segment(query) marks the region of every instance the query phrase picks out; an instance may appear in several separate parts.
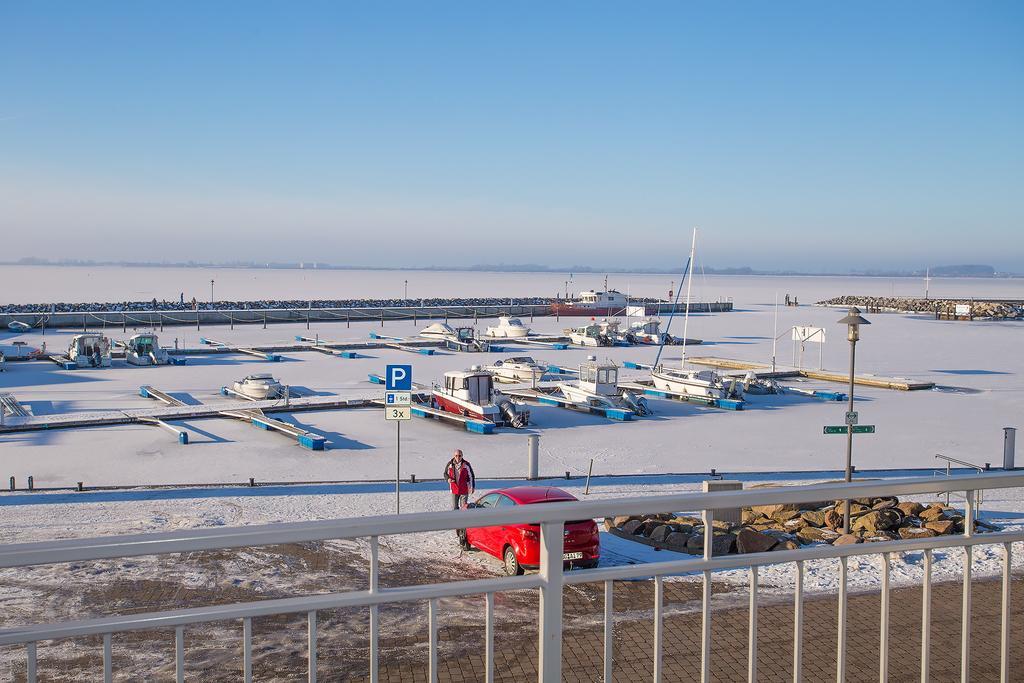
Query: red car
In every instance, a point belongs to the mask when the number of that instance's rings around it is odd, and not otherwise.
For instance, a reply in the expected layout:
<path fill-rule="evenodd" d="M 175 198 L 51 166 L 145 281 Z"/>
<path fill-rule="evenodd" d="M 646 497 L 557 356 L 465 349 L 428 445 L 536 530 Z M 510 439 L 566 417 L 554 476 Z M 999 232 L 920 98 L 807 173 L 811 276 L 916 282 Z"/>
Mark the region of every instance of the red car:
<path fill-rule="evenodd" d="M 515 524 L 517 525 L 470 528 L 466 530 L 467 541 L 470 545 L 503 561 L 505 572 L 510 575 L 522 574 L 525 568 L 535 569 L 540 565 L 539 556 L 540 526 L 536 524 Z M 599 559 L 599 535 L 597 525 L 593 519 L 566 522 L 564 526 L 564 562 L 570 567 L 595 567 Z M 538 504 L 552 502 L 577 501 L 575 497 L 565 491 L 555 487 L 539 486 L 524 486 L 497 490 L 480 497 L 472 506 L 487 508 Z"/>

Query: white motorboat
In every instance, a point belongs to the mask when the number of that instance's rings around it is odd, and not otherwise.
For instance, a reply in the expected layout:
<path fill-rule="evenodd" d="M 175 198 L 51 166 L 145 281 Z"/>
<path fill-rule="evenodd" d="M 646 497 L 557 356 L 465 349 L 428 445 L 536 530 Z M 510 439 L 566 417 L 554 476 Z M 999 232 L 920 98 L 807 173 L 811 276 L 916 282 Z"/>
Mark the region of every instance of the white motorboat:
<path fill-rule="evenodd" d="M 685 308 L 681 363 L 679 367 L 669 367 L 662 364 L 656 365 L 651 372 L 652 382 L 657 389 L 674 393 L 710 399 L 741 399 L 743 395 L 743 382 L 741 377 L 724 377 L 714 370 L 708 369 L 693 370 L 685 367 L 686 338 L 688 329 L 689 306 Z M 694 228 L 689 261 L 687 268 L 687 293 L 686 302 L 690 301 L 692 278 L 691 274 L 695 256 L 696 230 Z"/>
<path fill-rule="evenodd" d="M 601 327 L 597 324 L 592 324 L 571 328 L 567 328 L 563 331 L 566 336 L 568 336 L 572 343 L 581 346 L 610 346 L 614 344 L 613 340 L 601 332 Z"/>
<path fill-rule="evenodd" d="M 234 382 L 232 386 L 234 392 L 250 399 L 261 400 L 278 398 L 284 395 L 284 386 L 270 374 L 266 373 L 248 375 L 239 381 Z"/>
<path fill-rule="evenodd" d="M 558 383 L 557 387 L 564 397 L 576 404 L 587 406 L 626 409 L 638 415 L 649 415 L 651 411 L 645 399 L 628 390 L 618 387 L 618 369 L 616 365 L 587 362 L 579 365 L 579 376 L 577 380 Z"/>
<path fill-rule="evenodd" d="M 486 337 L 518 339 L 529 337 L 530 329 L 524 325 L 520 319 L 506 316 L 501 316 L 497 326 L 487 327 L 485 333 Z"/>
<path fill-rule="evenodd" d="M 432 324 L 420 331 L 419 335 L 426 338 L 445 339 L 456 338 L 457 334 L 455 329 L 445 323 L 438 322 Z"/>
<path fill-rule="evenodd" d="M 601 333 L 610 340 L 612 345 L 621 344 L 629 344 L 633 343 L 629 339 L 628 334 L 620 329 L 621 321 L 617 320 L 609 320 L 607 318 L 597 322 L 599 328 Z"/>
<path fill-rule="evenodd" d="M 109 367 L 111 363 L 111 346 L 109 338 L 97 333 L 84 333 L 73 337 L 66 356 L 79 367 Z"/>
<path fill-rule="evenodd" d="M 432 400 L 433 406 L 443 411 L 476 419 L 492 422 L 498 426 L 509 426 L 513 428 L 523 428 L 529 424 L 529 410 L 521 404 L 514 402 L 494 389 L 492 376 L 490 372 L 476 368 L 466 371 L 452 371 L 444 373 L 444 387 L 435 387 L 432 392 Z"/>
<path fill-rule="evenodd" d="M 712 399 L 742 399 L 744 394 L 744 384 L 741 377 L 730 377 L 721 375 L 713 369 L 693 369 L 669 367 L 661 365 L 652 370 L 651 375 L 655 388 L 680 394 Z"/>
<path fill-rule="evenodd" d="M 492 364 L 485 367 L 487 371 L 491 372 L 498 381 L 514 383 L 523 382 L 535 383 L 542 380 L 547 371 L 547 365 L 536 361 L 532 357 L 525 356 L 521 357 L 512 357 L 496 361 Z"/>
<path fill-rule="evenodd" d="M 648 318 L 631 322 L 628 329 L 627 334 L 632 337 L 634 343 L 647 344 L 672 344 L 675 338 L 660 331 L 660 320 L 656 318 Z"/>
<path fill-rule="evenodd" d="M 167 350 L 159 346 L 157 334 L 134 334 L 128 341 L 123 344 L 125 351 L 125 359 L 128 364 L 140 366 L 165 365 L 170 363 L 170 356 Z"/>

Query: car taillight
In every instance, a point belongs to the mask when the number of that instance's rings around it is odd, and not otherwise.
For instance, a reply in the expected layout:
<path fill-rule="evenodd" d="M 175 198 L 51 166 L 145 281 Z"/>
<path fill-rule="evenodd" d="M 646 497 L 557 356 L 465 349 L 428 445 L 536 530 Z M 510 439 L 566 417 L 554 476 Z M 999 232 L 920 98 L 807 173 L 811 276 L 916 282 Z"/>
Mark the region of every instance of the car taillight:
<path fill-rule="evenodd" d="M 535 541 L 539 541 L 539 533 L 531 529 L 522 529 L 522 534 L 525 539 Z"/>

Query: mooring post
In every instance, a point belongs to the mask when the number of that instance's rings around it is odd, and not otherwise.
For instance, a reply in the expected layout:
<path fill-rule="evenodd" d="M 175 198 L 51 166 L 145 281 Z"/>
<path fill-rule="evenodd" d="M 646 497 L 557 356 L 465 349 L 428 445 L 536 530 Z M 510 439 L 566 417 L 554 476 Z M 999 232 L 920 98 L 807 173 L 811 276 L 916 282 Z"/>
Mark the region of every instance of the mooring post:
<path fill-rule="evenodd" d="M 16 481 L 14 476 L 11 476 L 10 479 L 9 483 L 9 487 L 10 491 L 15 491 L 16 485 Z"/>
<path fill-rule="evenodd" d="M 1003 470 L 1011 470 L 1015 469 L 1015 436 L 1016 428 L 1012 427 L 1004 427 Z"/>
<path fill-rule="evenodd" d="M 532 434 L 528 436 L 528 480 L 535 480 L 538 478 L 539 446 L 539 440 L 540 436 L 536 434 Z"/>
<path fill-rule="evenodd" d="M 34 479 L 32 475 L 29 475 L 27 479 L 28 485 L 28 490 L 33 492 L 34 488 Z"/>
<path fill-rule="evenodd" d="M 77 490 L 80 492 L 84 491 L 84 482 L 80 481 L 78 482 L 77 483 Z"/>
<path fill-rule="evenodd" d="M 587 477 L 585 490 L 584 495 L 589 495 L 590 483 L 593 467 L 593 463 L 594 461 L 592 457 L 590 460 Z"/>
<path fill-rule="evenodd" d="M 250 477 L 249 480 L 249 486 L 251 487 L 255 487 L 255 484 L 254 477 Z"/>
<path fill-rule="evenodd" d="M 126 333 L 126 317 L 125 313 L 122 312 L 122 331 Z"/>

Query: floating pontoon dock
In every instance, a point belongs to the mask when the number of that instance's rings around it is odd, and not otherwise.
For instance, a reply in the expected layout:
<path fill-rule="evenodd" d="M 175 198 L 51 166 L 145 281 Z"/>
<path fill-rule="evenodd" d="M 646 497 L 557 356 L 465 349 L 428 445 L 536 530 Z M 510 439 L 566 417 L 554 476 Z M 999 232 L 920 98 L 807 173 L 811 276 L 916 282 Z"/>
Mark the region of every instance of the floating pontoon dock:
<path fill-rule="evenodd" d="M 267 352 L 250 347 L 236 346 L 212 339 L 201 337 L 200 343 L 214 347 L 227 349 L 230 352 L 249 355 L 271 362 L 280 362 L 281 356 L 276 353 Z"/>
<path fill-rule="evenodd" d="M 687 359 L 690 363 L 718 368 L 753 371 L 759 377 L 791 377 L 800 376 L 812 379 L 848 384 L 850 376 L 846 373 L 784 366 L 776 366 L 774 373 L 769 364 L 742 360 L 713 357 L 691 357 Z M 930 389 L 935 386 L 934 382 L 915 382 L 907 379 L 863 374 L 854 375 L 854 383 L 858 385 L 905 391 Z"/>

